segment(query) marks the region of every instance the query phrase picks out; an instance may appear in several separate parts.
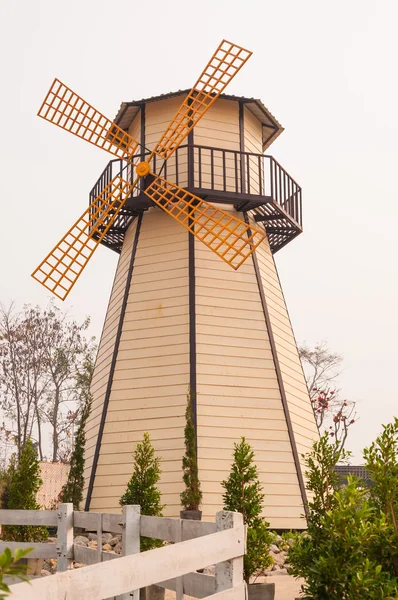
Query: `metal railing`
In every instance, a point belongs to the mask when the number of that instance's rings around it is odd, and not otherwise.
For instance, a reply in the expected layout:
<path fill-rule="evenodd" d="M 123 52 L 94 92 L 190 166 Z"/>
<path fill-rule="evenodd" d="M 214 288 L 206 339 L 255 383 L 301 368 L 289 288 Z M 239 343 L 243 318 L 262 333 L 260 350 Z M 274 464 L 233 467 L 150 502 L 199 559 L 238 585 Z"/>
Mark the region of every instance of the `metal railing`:
<path fill-rule="evenodd" d="M 197 145 L 181 145 L 167 162 L 154 155 L 152 170 L 181 187 L 188 188 L 194 193 L 205 195 L 215 192 L 219 195 L 225 194 L 238 199 L 248 197 L 266 202 L 272 201 L 279 206 L 301 226 L 302 222 L 302 191 L 300 186 L 272 156 L 247 152 Z M 131 175 L 130 166 L 126 167 L 126 163 L 119 159 L 109 162 L 90 192 L 90 203 L 99 195 L 114 176 L 124 169 L 123 179 L 129 179 Z M 137 188 L 133 194 L 138 196 L 142 188 Z M 146 152 L 144 159 L 148 156 Z"/>

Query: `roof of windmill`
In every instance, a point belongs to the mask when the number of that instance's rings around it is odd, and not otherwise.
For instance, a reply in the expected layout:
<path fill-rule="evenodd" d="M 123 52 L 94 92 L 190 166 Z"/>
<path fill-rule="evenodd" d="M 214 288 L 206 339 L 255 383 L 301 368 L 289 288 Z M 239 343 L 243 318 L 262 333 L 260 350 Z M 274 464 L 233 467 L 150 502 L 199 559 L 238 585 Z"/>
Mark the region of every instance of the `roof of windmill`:
<path fill-rule="evenodd" d="M 244 103 L 249 110 L 259 119 L 263 126 L 263 151 L 285 130 L 274 116 L 259 99 L 245 97 L 225 94 L 221 94 L 220 98 Z M 190 90 L 185 89 L 158 95 L 128 102 L 122 102 L 118 112 L 114 120 L 122 129 L 127 130 L 138 112 L 141 105 L 164 100 L 171 98 L 188 94 Z"/>

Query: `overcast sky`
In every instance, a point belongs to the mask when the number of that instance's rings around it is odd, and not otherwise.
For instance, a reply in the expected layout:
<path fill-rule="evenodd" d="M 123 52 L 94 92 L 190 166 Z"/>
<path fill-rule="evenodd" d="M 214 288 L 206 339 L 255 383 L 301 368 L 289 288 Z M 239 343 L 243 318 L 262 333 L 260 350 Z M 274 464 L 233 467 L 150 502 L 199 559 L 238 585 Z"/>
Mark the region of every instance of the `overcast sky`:
<path fill-rule="evenodd" d="M 112 119 L 122 102 L 190 87 L 223 37 L 252 50 L 254 55 L 230 85 L 229 93 L 260 98 L 286 129 L 269 151 L 303 187 L 304 233 L 275 256 L 298 342 L 311 344 L 326 339 L 331 349 L 344 355 L 344 372 L 339 381 L 347 398 L 358 401 L 360 420 L 350 435 L 349 445 L 360 461 L 360 451 L 398 411 L 396 386 L 398 325 L 397 240 L 398 201 L 397 42 L 398 3 L 394 0 L 338 0 L 330 3 L 317 0 L 203 0 L 191 3 L 186 0 L 149 1 L 53 0 L 0 0 L 1 55 L 0 197 L 2 206 L 0 301 L 45 304 L 49 295 L 29 274 L 87 206 L 88 193 L 110 156 L 36 117 L 36 113 L 54 77 L 59 78 Z M 80 320 L 89 314 L 92 318 L 92 333 L 99 337 L 118 255 L 100 247 L 66 303 L 58 302 Z"/>

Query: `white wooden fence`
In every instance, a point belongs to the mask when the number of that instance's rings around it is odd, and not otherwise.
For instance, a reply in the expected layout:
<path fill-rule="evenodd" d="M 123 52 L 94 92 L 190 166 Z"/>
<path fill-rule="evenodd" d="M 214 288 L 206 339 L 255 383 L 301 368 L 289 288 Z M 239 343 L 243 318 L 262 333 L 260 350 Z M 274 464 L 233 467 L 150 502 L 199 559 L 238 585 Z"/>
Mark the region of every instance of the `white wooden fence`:
<path fill-rule="evenodd" d="M 57 574 L 27 583 L 13 584 L 11 600 L 102 600 L 116 598 L 120 600 L 139 600 L 139 589 L 153 584 L 176 591 L 177 600 L 181 600 L 184 594 L 199 598 L 210 596 L 215 600 L 245 600 L 246 590 L 243 578 L 243 556 L 245 552 L 245 531 L 242 514 L 224 511 L 217 513 L 216 523 L 156 517 L 140 516 L 140 506 L 124 506 L 122 515 L 113 514 L 73 512 L 72 505 L 64 504 L 55 511 L 0 511 L 0 524 L 58 525 L 57 544 L 26 544 L 1 542 L 0 550 L 5 547 L 34 547 L 30 558 L 58 558 Z M 102 532 L 122 533 L 122 556 L 102 551 L 101 542 Z M 98 549 L 73 544 L 73 532 L 74 526 L 98 533 Z M 160 539 L 172 544 L 140 554 L 140 535 Z M 195 571 L 216 563 L 215 577 Z M 72 560 L 88 565 L 79 569 L 70 570 Z"/>

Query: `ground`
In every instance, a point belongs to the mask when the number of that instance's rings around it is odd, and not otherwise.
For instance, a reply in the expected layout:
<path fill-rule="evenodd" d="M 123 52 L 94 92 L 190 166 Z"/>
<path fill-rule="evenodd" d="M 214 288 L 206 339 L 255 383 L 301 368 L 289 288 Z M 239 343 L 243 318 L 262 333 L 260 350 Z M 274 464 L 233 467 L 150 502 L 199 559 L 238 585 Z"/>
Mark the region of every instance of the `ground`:
<path fill-rule="evenodd" d="M 298 580 L 291 576 L 287 575 L 282 575 L 278 576 L 270 577 L 266 580 L 270 582 L 275 582 L 276 593 L 275 594 L 275 600 L 294 600 L 299 597 L 302 580 Z M 166 591 L 165 600 L 175 600 L 175 593 L 170 591 Z M 187 600 L 196 600 L 186 595 L 185 594 L 184 599 Z"/>

